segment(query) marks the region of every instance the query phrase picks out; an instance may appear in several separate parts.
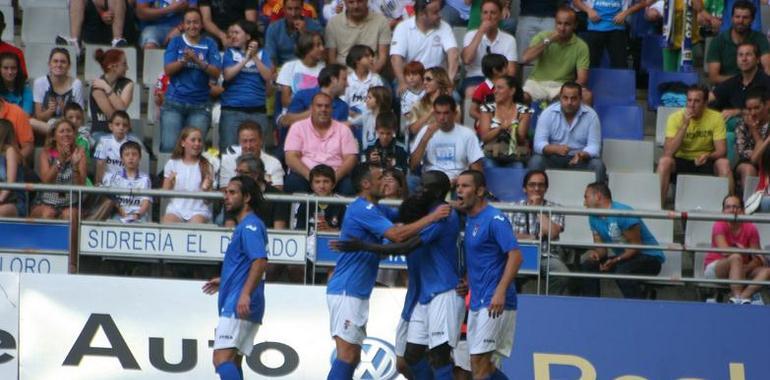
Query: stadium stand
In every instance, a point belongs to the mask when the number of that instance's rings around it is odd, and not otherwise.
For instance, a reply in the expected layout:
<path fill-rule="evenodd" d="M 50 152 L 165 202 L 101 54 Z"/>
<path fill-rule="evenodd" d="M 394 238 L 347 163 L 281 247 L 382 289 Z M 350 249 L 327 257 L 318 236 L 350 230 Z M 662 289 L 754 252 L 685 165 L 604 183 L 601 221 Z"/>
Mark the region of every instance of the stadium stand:
<path fill-rule="evenodd" d="M 617 172 L 630 172 L 651 173 L 653 168 L 654 156 L 654 144 L 650 141 L 640 141 L 607 139 L 603 139 L 602 154 L 602 159 L 605 163 L 608 173 Z"/>

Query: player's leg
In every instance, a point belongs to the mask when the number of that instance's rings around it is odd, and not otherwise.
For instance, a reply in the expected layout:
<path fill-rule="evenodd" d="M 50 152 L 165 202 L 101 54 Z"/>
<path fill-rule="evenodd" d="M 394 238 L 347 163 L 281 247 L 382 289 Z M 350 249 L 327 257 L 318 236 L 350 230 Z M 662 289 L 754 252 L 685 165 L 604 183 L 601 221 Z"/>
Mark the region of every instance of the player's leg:
<path fill-rule="evenodd" d="M 213 360 L 214 367 L 221 380 L 243 380 L 243 373 L 241 367 L 242 359 L 243 355 L 250 355 L 254 345 L 254 338 L 260 325 L 247 320 L 228 317 L 220 317 L 215 333 Z"/>
<path fill-rule="evenodd" d="M 236 361 L 237 351 L 235 348 L 229 348 L 225 349 L 215 349 L 213 356 L 213 363 L 217 373 L 220 377 L 221 380 L 242 380 L 243 376 Z"/>
<path fill-rule="evenodd" d="M 426 353 L 428 348 L 427 345 L 423 345 L 409 342 L 407 342 L 404 358 L 411 372 L 415 379 L 433 379 L 433 375 Z"/>
<path fill-rule="evenodd" d="M 435 296 L 427 306 L 429 339 L 429 359 L 435 379 L 443 379 L 452 380 L 454 364 L 451 354 L 452 348 L 456 347 L 460 337 L 460 332 L 465 310 L 465 306 L 463 298 L 457 295 L 454 289 Z"/>
<path fill-rule="evenodd" d="M 366 336 L 365 328 L 368 317 L 368 301 L 352 297 L 340 295 L 328 295 L 327 299 L 330 315 L 330 330 L 336 346 L 336 357 L 332 365 L 327 378 L 331 380 L 343 379 L 347 380 L 352 379 L 355 369 L 360 361 L 361 346 Z"/>
<path fill-rule="evenodd" d="M 494 380 L 508 378 L 495 366 L 501 356 L 508 356 L 512 348 L 515 325 L 515 310 L 505 310 L 502 315 L 492 319 L 487 308 L 483 308 L 469 313 L 468 334 L 468 342 L 470 347 L 471 363 L 473 378 L 479 380 L 489 379 Z"/>
<path fill-rule="evenodd" d="M 329 380 L 347 380 L 352 379 L 355 369 L 360 361 L 360 354 L 361 348 L 360 344 L 355 344 L 347 341 L 339 336 L 334 336 L 337 354 L 327 378 Z"/>
<path fill-rule="evenodd" d="M 405 358 L 408 326 L 409 322 L 401 318 L 397 326 L 395 344 L 395 351 L 397 359 L 396 362 L 397 369 L 399 373 L 409 380 L 415 379 L 414 375 L 413 375 Z"/>

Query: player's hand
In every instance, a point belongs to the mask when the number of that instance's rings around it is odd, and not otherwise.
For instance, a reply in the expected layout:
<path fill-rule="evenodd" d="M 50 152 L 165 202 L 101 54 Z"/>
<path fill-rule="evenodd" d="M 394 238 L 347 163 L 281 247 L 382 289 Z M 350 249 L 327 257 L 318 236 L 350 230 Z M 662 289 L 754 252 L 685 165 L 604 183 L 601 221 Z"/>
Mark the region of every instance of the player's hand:
<path fill-rule="evenodd" d="M 500 316 L 504 310 L 505 302 L 505 290 L 496 290 L 492 298 L 488 307 L 489 315 L 492 318 L 496 318 Z"/>
<path fill-rule="evenodd" d="M 451 206 L 447 204 L 445 204 L 438 207 L 432 212 L 429 215 L 431 221 L 434 222 L 438 221 L 449 216 L 451 212 Z"/>
<path fill-rule="evenodd" d="M 205 294 L 212 295 L 218 292 L 220 284 L 220 278 L 218 277 L 214 277 L 216 278 L 213 278 L 208 281 L 203 285 L 202 290 Z"/>
<path fill-rule="evenodd" d="M 239 297 L 236 310 L 237 310 L 237 316 L 241 319 L 245 319 L 249 316 L 251 312 L 250 308 L 251 298 L 248 294 L 242 293 Z"/>
<path fill-rule="evenodd" d="M 456 286 L 455 290 L 457 295 L 461 297 L 466 297 L 469 291 L 468 284 L 467 286 L 467 281 L 463 278 L 464 279 L 460 279 L 460 280 Z"/>

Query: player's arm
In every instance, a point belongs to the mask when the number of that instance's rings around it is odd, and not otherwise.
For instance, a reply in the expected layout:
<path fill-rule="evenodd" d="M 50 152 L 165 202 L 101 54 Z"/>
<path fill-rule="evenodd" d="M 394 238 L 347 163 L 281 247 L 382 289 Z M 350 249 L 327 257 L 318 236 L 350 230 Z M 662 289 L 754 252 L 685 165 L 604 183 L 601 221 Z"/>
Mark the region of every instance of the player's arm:
<path fill-rule="evenodd" d="M 385 231 L 384 236 L 385 238 L 394 242 L 403 242 L 410 238 L 419 234 L 421 230 L 431 224 L 449 216 L 452 208 L 448 205 L 443 205 L 438 207 L 429 214 L 412 223 L 394 226 Z"/>
<path fill-rule="evenodd" d="M 329 243 L 330 247 L 335 250 L 343 253 L 352 252 L 366 251 L 375 253 L 379 255 L 391 256 L 392 255 L 404 255 L 408 254 L 418 247 L 422 242 L 418 235 L 403 242 L 398 243 L 380 244 L 365 242 L 358 239 L 333 241 Z"/>
<path fill-rule="evenodd" d="M 501 280 L 498 284 L 489 306 L 489 312 L 491 317 L 495 318 L 501 315 L 505 306 L 506 294 L 508 289 L 514 280 L 518 272 L 523 260 L 519 248 L 508 251 L 506 263 Z"/>
<path fill-rule="evenodd" d="M 246 318 L 250 313 L 251 294 L 258 284 L 261 278 L 262 278 L 267 267 L 267 258 L 259 258 L 252 261 L 247 278 L 237 303 L 237 314 L 239 318 Z"/>

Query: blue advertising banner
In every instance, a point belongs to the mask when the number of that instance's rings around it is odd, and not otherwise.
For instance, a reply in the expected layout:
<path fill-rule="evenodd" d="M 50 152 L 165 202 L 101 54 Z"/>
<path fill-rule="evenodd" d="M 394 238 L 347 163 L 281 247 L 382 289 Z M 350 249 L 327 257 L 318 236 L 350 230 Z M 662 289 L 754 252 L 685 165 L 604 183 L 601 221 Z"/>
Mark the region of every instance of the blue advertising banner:
<path fill-rule="evenodd" d="M 731 380 L 766 379 L 770 373 L 770 323 L 770 309 L 766 307 L 657 301 L 596 299 L 592 298 L 525 296 L 519 298 L 514 347 L 511 357 L 503 361 L 503 370 L 510 378 L 543 380 L 550 379 L 578 379 L 585 380 L 608 379 L 722 379 Z"/>
<path fill-rule="evenodd" d="M 65 251 L 69 251 L 69 225 L 66 223 L 45 223 L 23 222 L 0 222 L 0 251 Z"/>

